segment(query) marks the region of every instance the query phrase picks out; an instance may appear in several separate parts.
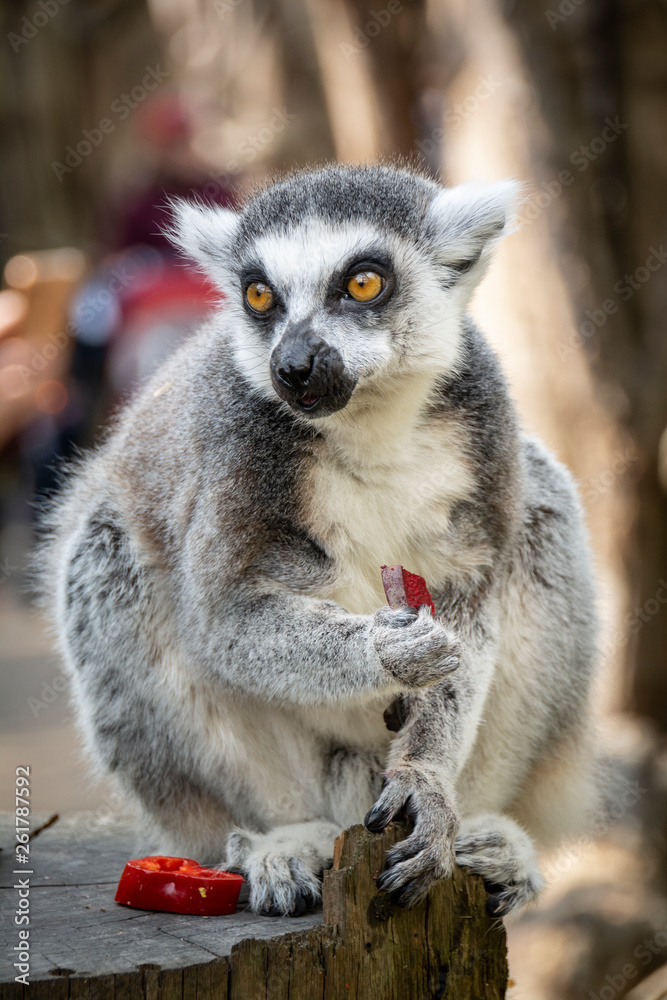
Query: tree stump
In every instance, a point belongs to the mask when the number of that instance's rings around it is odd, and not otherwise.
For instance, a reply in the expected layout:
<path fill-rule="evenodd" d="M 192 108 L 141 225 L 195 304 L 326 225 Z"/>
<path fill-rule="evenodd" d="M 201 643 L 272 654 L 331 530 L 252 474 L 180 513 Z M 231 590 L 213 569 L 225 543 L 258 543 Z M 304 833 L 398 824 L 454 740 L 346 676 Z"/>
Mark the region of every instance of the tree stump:
<path fill-rule="evenodd" d="M 268 918 L 249 913 L 242 901 L 236 915 L 209 918 L 129 909 L 112 901 L 125 860 L 138 854 L 129 824 L 97 825 L 84 815 L 53 824 L 31 842 L 30 876 L 16 874 L 12 827 L 6 818 L 0 859 L 2 912 L 7 942 L 2 956 L 0 996 L 5 1000 L 269 1000 L 428 1000 L 503 1000 L 507 982 L 506 944 L 502 922 L 485 914 L 486 893 L 481 879 L 457 870 L 452 878 L 435 886 L 426 900 L 410 911 L 394 907 L 386 895 L 377 893 L 374 879 L 382 868 L 386 850 L 407 832 L 395 823 L 382 834 L 372 835 L 359 825 L 344 832 L 336 841 L 333 868 L 324 874 L 323 907 L 298 918 Z M 19 926 L 14 923 L 19 878 L 30 878 L 30 983 L 26 986 L 14 981 Z"/>

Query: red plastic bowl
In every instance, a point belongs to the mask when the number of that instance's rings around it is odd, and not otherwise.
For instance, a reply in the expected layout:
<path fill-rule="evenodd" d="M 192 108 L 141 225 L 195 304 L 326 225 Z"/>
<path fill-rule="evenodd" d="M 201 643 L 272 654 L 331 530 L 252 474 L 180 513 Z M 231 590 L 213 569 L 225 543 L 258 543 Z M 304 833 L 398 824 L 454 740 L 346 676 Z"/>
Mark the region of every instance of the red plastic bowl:
<path fill-rule="evenodd" d="M 163 856 L 150 856 L 128 861 L 121 877 L 115 897 L 115 902 L 136 908 L 199 915 L 218 915 L 231 914 L 236 911 L 239 893 L 244 880 L 240 875 L 201 866 L 194 860 Z"/>

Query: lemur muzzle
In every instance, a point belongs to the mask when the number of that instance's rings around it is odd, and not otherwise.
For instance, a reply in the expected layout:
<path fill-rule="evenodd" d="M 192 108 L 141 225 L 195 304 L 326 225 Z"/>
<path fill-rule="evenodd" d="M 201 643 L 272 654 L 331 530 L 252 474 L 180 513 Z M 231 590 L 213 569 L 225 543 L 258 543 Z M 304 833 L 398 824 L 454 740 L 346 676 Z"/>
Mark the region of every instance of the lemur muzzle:
<path fill-rule="evenodd" d="M 287 328 L 283 336 L 271 354 L 270 367 L 274 389 L 281 398 L 302 410 L 324 409 L 323 400 L 327 402 L 326 409 L 330 412 L 345 405 L 350 397 L 353 386 L 345 376 L 345 366 L 339 351 L 319 336 L 304 322 Z"/>

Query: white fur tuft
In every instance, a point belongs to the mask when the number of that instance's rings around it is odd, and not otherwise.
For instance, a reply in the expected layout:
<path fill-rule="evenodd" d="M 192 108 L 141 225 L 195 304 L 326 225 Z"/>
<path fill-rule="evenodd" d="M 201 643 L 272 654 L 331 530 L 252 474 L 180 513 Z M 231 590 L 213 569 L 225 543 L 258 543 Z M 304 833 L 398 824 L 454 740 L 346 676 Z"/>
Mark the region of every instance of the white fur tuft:
<path fill-rule="evenodd" d="M 475 261 L 480 258 L 485 250 L 508 231 L 512 222 L 519 186 L 515 181 L 505 180 L 491 185 L 465 184 L 449 189 L 444 189 L 432 200 L 426 215 L 427 230 L 437 247 L 437 258 L 440 263 L 453 266 L 468 261 Z"/>
<path fill-rule="evenodd" d="M 219 276 L 222 265 L 228 254 L 228 247 L 236 229 L 238 214 L 233 210 L 217 206 L 213 207 L 178 199 L 172 201 L 173 223 L 166 233 L 169 238 L 180 251 L 202 267 L 214 280 Z"/>

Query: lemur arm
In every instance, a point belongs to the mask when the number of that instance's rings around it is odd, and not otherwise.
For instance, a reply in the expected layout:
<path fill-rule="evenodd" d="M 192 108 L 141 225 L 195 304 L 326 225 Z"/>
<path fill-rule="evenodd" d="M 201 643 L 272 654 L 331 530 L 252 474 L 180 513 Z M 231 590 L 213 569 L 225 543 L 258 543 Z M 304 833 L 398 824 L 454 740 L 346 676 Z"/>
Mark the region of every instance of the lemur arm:
<path fill-rule="evenodd" d="M 410 906 L 423 896 L 434 882 L 450 872 L 454 862 L 453 845 L 459 821 L 456 797 L 456 783 L 474 744 L 493 673 L 495 654 L 493 603 L 478 590 L 474 593 L 451 595 L 444 601 L 434 594 L 437 608 L 455 629 L 461 644 L 460 667 L 454 674 L 425 691 L 409 696 L 407 719 L 395 738 L 388 757 L 383 791 L 365 819 L 370 830 L 382 830 L 403 807 L 415 822 L 414 832 L 387 856 L 387 870 L 377 878 L 378 889 L 395 891 L 397 902 Z"/>
<path fill-rule="evenodd" d="M 421 770 L 440 782 L 454 801 L 454 787 L 473 747 L 492 678 L 495 653 L 493 643 L 462 630 L 456 632 L 461 643 L 460 669 L 454 674 L 425 691 L 409 696 L 408 716 L 393 742 L 387 764 L 387 772 L 406 767 L 410 767 Z"/>
<path fill-rule="evenodd" d="M 474 744 L 492 677 L 495 657 L 492 601 L 480 602 L 478 592 L 448 601 L 444 616 L 447 624 L 451 625 L 461 644 L 460 669 L 429 689 L 408 696 L 406 717 L 393 742 L 387 762 L 387 773 L 406 768 L 412 768 L 429 775 L 446 789 L 454 806 L 454 786 Z M 444 605 L 435 597 L 440 610 Z"/>
<path fill-rule="evenodd" d="M 461 670 L 427 690 L 403 699 L 398 709 L 397 725 L 390 727 L 399 733 L 392 745 L 387 765 L 388 770 L 405 766 L 422 767 L 439 775 L 444 784 L 452 786 L 464 765 L 473 746 L 492 675 L 495 654 L 493 601 L 487 597 L 488 586 L 484 584 L 459 593 L 452 585 L 437 597 L 440 614 L 454 630 L 461 644 Z M 389 602 L 394 607 L 404 606 L 408 601 L 401 567 L 383 567 L 383 581 Z M 424 585 L 424 603 L 428 600 L 434 609 L 431 597 Z M 413 587 L 425 582 L 420 578 L 409 574 L 414 582 Z"/>
<path fill-rule="evenodd" d="M 365 700 L 412 691 L 435 684 L 458 666 L 458 645 L 454 636 L 429 614 L 418 614 L 412 609 L 383 608 L 372 615 L 353 615 L 333 602 L 283 590 L 271 593 L 246 586 L 213 601 L 194 600 L 190 614 L 181 613 L 180 638 L 192 660 L 220 682 L 264 699 L 307 705 Z"/>
<path fill-rule="evenodd" d="M 382 664 L 371 642 L 372 616 L 354 616 L 334 603 L 292 593 L 242 592 L 217 603 L 209 612 L 197 610 L 186 626 L 184 635 L 186 646 L 199 663 L 222 682 L 265 699 L 304 704 L 324 703 L 390 693 L 406 689 Z"/>
<path fill-rule="evenodd" d="M 457 644 L 449 630 L 429 616 L 418 616 L 413 609 L 394 610 L 386 607 L 370 615 L 354 615 L 332 601 L 310 596 L 322 588 L 331 569 L 327 556 L 305 535 L 288 523 L 268 532 L 249 557 L 230 533 L 214 530 L 210 510 L 203 504 L 193 519 L 180 551 L 175 598 L 180 638 L 191 660 L 222 683 L 264 699 L 307 705 L 367 700 L 422 688 L 439 681 L 457 666 Z"/>

